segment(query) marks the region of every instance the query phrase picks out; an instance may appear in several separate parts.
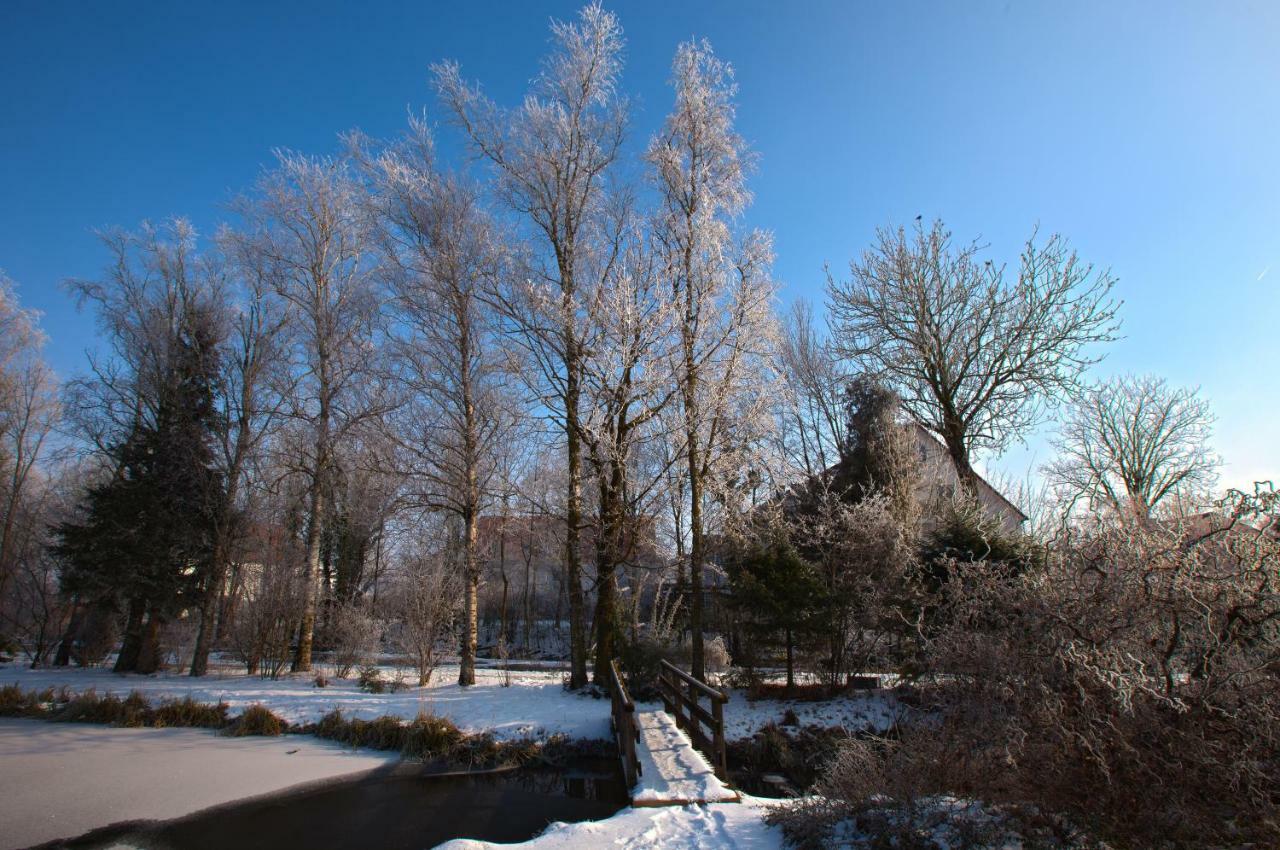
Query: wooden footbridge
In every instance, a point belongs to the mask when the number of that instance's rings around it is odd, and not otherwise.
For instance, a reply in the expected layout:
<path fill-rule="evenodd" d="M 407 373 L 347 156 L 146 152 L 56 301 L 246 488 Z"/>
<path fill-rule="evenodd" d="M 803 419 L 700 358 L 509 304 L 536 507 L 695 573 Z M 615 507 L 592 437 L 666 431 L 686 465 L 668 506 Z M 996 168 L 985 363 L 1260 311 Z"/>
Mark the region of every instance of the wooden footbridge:
<path fill-rule="evenodd" d="M 615 661 L 611 668 L 612 724 L 632 804 L 636 806 L 667 806 L 741 801 L 740 795 L 726 784 L 727 776 L 723 712 L 728 696 L 667 662 L 661 662 L 659 681 L 664 709 L 637 710 Z"/>

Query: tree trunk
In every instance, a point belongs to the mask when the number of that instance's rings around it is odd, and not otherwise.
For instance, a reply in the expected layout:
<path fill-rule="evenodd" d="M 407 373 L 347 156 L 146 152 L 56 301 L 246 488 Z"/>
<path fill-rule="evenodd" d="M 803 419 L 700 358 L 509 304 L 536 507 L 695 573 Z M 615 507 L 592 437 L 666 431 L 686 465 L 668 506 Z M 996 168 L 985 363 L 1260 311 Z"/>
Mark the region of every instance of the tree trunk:
<path fill-rule="evenodd" d="M 219 528 L 217 543 L 212 554 L 211 570 L 202 600 L 201 616 L 191 663 L 190 674 L 193 678 L 207 675 L 208 659 L 213 643 L 220 600 L 228 568 L 226 554 L 228 547 L 225 540 L 226 533 Z"/>
<path fill-rule="evenodd" d="M 566 358 L 567 376 L 566 405 L 566 429 L 568 464 L 567 520 L 565 561 L 570 623 L 570 689 L 584 688 L 587 683 L 587 652 L 585 622 L 585 603 L 581 579 L 580 529 L 582 522 L 581 489 L 582 471 L 582 450 L 579 431 L 579 364 L 575 341 L 568 349 L 573 353 Z"/>
<path fill-rule="evenodd" d="M 162 660 L 161 654 L 162 650 L 160 643 L 160 630 L 163 624 L 163 620 L 151 611 L 143 628 L 136 667 L 136 672 L 143 674 L 155 673 L 160 669 Z"/>
<path fill-rule="evenodd" d="M 689 449 L 689 465 L 691 502 L 690 519 L 690 556 L 689 571 L 690 591 L 691 675 L 705 682 L 703 627 L 704 613 L 702 579 L 702 563 L 704 543 L 702 521 L 702 479 L 698 467 L 695 443 L 691 441 Z"/>
<path fill-rule="evenodd" d="M 475 684 L 475 665 L 478 642 L 478 593 L 480 578 L 480 572 L 476 550 L 477 546 L 477 522 L 476 511 L 470 510 L 464 515 L 463 550 L 465 581 L 465 597 L 464 626 L 458 682 L 460 686 L 469 686 Z"/>
<path fill-rule="evenodd" d="M 792 629 L 788 628 L 786 631 L 786 686 L 789 690 L 793 688 L 795 683 L 794 676 L 794 642 Z"/>
<path fill-rule="evenodd" d="M 608 686 L 610 666 L 615 654 L 615 644 L 619 629 L 616 570 L 620 560 L 623 507 L 622 503 L 625 472 L 620 459 L 615 456 L 608 464 L 608 473 L 600 469 L 600 519 L 597 531 L 597 598 L 595 618 L 596 648 L 593 678 L 597 685 Z"/>
<path fill-rule="evenodd" d="M 71 650 L 76 634 L 84 620 L 85 614 L 85 607 L 74 596 L 71 601 L 71 614 L 66 625 L 64 632 L 55 655 L 54 666 L 63 667 L 69 666 L 71 658 Z"/>
<path fill-rule="evenodd" d="M 130 603 L 120 652 L 113 670 L 117 673 L 134 672 L 137 668 L 142 639 L 143 618 L 145 611 L 145 602 L 140 599 L 132 599 Z"/>
<path fill-rule="evenodd" d="M 961 489 L 967 497 L 974 500 L 978 499 L 979 489 L 979 477 L 970 462 L 968 448 L 964 440 L 964 428 L 958 424 L 947 424 L 943 436 L 946 447 L 956 473 Z"/>
<path fill-rule="evenodd" d="M 309 501 L 310 515 L 306 536 L 307 556 L 304 573 L 303 606 L 300 619 L 298 644 L 291 668 L 294 672 L 311 671 L 313 638 L 318 603 L 321 553 L 321 528 L 323 505 L 321 490 L 322 473 L 319 459 L 312 483 Z"/>

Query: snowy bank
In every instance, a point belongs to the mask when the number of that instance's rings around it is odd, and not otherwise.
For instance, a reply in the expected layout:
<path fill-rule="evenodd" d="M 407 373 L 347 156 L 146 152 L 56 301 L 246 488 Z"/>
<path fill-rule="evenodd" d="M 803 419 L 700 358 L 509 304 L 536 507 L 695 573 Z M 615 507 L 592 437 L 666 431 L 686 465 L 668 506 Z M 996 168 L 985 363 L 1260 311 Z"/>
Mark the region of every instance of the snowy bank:
<path fill-rule="evenodd" d="M 151 701 L 187 697 L 206 703 L 225 702 L 233 715 L 258 702 L 291 723 L 313 723 L 337 707 L 348 717 L 370 719 L 387 715 L 411 721 L 420 711 L 448 718 L 465 733 L 492 732 L 498 739 L 541 738 L 560 733 L 574 738 L 609 740 L 609 701 L 565 692 L 558 671 L 511 672 L 511 687 L 503 687 L 499 670 L 477 669 L 477 684 L 463 689 L 456 684 L 457 665 L 439 668 L 432 684 L 395 693 L 373 694 L 360 691 L 354 680 L 331 679 L 327 688 L 317 688 L 309 675 L 274 680 L 225 674 L 195 678 L 170 674 L 146 676 L 116 674 L 97 668 L 53 668 L 30 670 L 18 665 L 0 665 L 0 686 L 15 683 L 27 690 L 66 687 L 78 693 L 90 688 L 123 696 L 135 690 Z"/>

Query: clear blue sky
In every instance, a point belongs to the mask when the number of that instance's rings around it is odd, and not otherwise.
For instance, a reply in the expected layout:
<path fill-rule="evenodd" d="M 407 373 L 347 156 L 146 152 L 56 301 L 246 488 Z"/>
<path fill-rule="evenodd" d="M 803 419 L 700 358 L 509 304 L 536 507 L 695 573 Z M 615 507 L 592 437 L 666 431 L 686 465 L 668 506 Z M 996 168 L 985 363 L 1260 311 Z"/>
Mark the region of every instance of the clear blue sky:
<path fill-rule="evenodd" d="M 1181 384 L 1200 385 L 1219 413 L 1217 445 L 1226 460 L 1224 484 L 1280 475 L 1280 396 L 1276 391 L 1280 301 L 1280 3 L 688 2 L 677 2 L 614 2 L 628 39 L 626 85 L 637 101 L 632 136 L 641 145 L 667 109 L 667 67 L 678 40 L 706 36 L 739 73 L 741 130 L 761 155 L 750 222 L 774 230 L 784 297 L 821 299 L 824 262 L 839 271 L 869 243 L 876 225 L 942 216 L 960 237 L 982 236 L 994 258 L 1012 258 L 1033 225 L 1067 235 L 1085 258 L 1114 270 L 1124 301 L 1125 335 L 1098 372 L 1153 371 Z M 106 260 L 91 230 L 186 214 L 206 233 L 225 217 L 226 200 L 252 181 L 278 145 L 322 154 L 334 150 L 336 133 L 356 127 L 379 137 L 400 131 L 408 108 L 437 107 L 428 88 L 428 63 L 454 57 L 501 102 L 514 103 L 546 47 L 548 18 L 572 16 L 579 3 L 78 2 L 7 0 L 0 5 L 0 267 L 18 282 L 22 302 L 44 311 L 51 361 L 63 376 L 80 371 L 95 329 L 57 286 L 66 277 L 95 275 Z M 1019 478 L 1048 454 L 1040 437 L 991 465 Z"/>

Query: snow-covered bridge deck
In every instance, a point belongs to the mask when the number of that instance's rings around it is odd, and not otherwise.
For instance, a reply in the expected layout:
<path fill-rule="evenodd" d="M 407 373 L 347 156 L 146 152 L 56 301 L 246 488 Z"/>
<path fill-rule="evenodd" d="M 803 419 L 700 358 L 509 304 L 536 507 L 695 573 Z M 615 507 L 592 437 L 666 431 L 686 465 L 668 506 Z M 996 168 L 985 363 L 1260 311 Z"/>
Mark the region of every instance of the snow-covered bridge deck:
<path fill-rule="evenodd" d="M 737 802 L 742 798 L 723 781 L 726 774 L 723 705 L 729 700 L 726 694 L 696 679 L 665 661 L 660 665 L 659 682 L 665 710 L 653 709 L 638 711 L 614 660 L 611 664 L 610 686 L 612 723 L 633 805 L 645 807 Z M 701 699 L 710 700 L 710 709 L 700 706 Z"/>
<path fill-rule="evenodd" d="M 639 780 L 631 794 L 633 806 L 686 805 L 700 803 L 739 802 L 741 796 L 722 782 L 703 755 L 695 749 L 690 739 L 678 726 L 673 716 L 665 711 L 654 709 L 635 713 L 640 740 L 636 748 L 640 769 Z"/>

